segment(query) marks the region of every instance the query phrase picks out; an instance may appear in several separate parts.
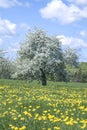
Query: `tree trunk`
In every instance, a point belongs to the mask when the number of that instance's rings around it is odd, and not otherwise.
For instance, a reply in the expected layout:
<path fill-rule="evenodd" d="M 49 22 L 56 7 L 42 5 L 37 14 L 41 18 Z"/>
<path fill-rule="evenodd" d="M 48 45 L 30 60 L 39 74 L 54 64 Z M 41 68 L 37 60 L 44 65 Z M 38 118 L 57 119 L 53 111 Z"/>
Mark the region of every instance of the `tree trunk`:
<path fill-rule="evenodd" d="M 40 68 L 41 74 L 42 85 L 45 86 L 47 85 L 46 75 L 44 71 L 42 71 L 44 70 Z"/>

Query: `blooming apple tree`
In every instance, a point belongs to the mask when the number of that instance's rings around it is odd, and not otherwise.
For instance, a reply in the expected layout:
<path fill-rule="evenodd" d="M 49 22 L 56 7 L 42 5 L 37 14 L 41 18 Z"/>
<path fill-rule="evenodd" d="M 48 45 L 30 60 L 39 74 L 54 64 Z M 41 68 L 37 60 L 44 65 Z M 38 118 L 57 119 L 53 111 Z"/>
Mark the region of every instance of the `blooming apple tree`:
<path fill-rule="evenodd" d="M 36 29 L 28 33 L 24 41 L 20 44 L 20 48 L 18 52 L 19 55 L 18 64 L 16 75 L 18 76 L 22 75 L 23 77 L 27 77 L 29 80 L 29 78 L 34 79 L 40 79 L 42 81 L 42 85 L 46 85 L 47 83 L 47 79 L 53 79 L 58 81 L 60 80 L 64 80 L 65 78 L 65 73 L 63 55 L 59 40 L 55 37 L 49 36 L 41 29 Z"/>

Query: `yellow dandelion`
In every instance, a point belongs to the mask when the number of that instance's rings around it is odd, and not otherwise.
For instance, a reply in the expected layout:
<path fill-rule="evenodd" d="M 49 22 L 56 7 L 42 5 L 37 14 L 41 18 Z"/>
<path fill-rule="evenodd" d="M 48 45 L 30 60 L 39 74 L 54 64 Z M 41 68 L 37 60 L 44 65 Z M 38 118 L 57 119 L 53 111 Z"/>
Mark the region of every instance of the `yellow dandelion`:
<path fill-rule="evenodd" d="M 84 123 L 82 127 L 81 125 L 81 129 L 87 128 L 86 127 L 86 123 Z"/>

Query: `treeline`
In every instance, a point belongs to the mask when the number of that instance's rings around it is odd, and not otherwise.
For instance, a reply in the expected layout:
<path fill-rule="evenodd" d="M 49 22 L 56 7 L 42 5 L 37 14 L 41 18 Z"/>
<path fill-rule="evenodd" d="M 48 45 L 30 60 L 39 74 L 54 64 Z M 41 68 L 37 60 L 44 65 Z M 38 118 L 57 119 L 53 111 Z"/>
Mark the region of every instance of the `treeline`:
<path fill-rule="evenodd" d="M 78 62 L 78 67 L 72 67 L 68 65 L 66 67 L 67 70 L 70 75 L 69 81 L 82 82 L 87 82 L 87 62 L 80 62 L 79 64 Z"/>
<path fill-rule="evenodd" d="M 25 38 L 25 40 L 20 44 L 20 48 L 18 52 L 18 58 L 13 62 L 9 60 L 9 59 L 5 57 L 3 51 L 0 51 L 0 78 L 11 79 L 18 79 L 37 80 L 41 80 L 42 84 L 42 85 L 46 85 L 47 81 L 47 80 L 58 81 L 68 81 L 83 82 L 87 82 L 87 62 L 78 62 L 78 55 L 76 51 L 76 50 L 69 48 L 63 51 L 62 49 L 60 40 L 55 36 L 48 36 L 46 32 L 40 29 L 35 29 L 31 31 L 30 31 Z"/>
<path fill-rule="evenodd" d="M 87 62 L 79 62 L 77 67 L 71 67 L 71 66 L 67 64 L 66 67 L 67 72 L 68 76 L 67 77 L 67 81 L 72 82 L 87 82 Z M 14 79 L 14 77 L 13 76 L 16 70 L 16 65 L 15 67 L 16 63 L 14 62 L 13 62 L 6 58 L 2 60 L 0 56 L 0 79 Z M 21 77 L 17 78 L 20 79 L 21 79 Z"/>

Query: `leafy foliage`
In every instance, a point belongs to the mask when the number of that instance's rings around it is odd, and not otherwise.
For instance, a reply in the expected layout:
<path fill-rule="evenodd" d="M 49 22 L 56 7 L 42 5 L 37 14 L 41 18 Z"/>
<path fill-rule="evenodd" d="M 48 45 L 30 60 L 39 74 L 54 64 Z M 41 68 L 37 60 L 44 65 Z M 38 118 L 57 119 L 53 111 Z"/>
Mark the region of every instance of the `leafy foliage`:
<path fill-rule="evenodd" d="M 87 62 L 80 62 L 78 67 L 73 67 L 69 65 L 66 65 L 67 70 L 70 75 L 70 81 L 83 82 L 87 82 Z"/>
<path fill-rule="evenodd" d="M 80 65 L 80 69 L 81 81 L 83 82 L 87 82 L 87 62 L 81 62 Z"/>

